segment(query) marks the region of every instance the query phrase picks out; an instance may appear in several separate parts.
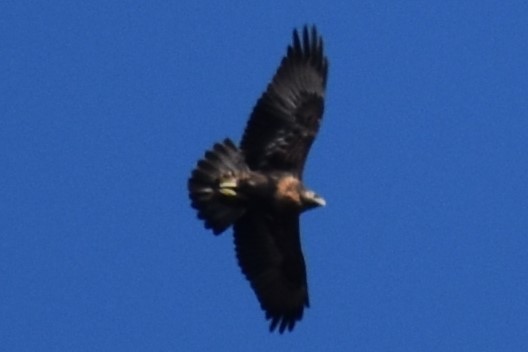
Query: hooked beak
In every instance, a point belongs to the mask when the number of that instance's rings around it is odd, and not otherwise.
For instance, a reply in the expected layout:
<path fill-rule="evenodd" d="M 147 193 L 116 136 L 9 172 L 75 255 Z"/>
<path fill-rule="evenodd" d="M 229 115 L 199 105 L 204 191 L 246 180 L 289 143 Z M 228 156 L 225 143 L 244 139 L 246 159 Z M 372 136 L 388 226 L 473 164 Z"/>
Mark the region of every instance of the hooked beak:
<path fill-rule="evenodd" d="M 314 203 L 318 206 L 325 206 L 326 204 L 326 203 L 325 199 L 317 195 L 313 195 L 315 196 L 312 198 L 313 203 Z"/>
<path fill-rule="evenodd" d="M 321 207 L 326 205 L 326 201 L 321 197 L 312 191 L 308 191 L 304 194 L 305 210 L 310 209 L 317 207 Z"/>

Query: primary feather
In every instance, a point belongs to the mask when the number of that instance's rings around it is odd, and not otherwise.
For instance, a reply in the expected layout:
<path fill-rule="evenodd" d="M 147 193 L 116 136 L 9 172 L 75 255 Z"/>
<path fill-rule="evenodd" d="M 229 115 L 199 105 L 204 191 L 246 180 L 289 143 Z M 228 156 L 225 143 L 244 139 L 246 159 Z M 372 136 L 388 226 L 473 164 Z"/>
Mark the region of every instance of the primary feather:
<path fill-rule="evenodd" d="M 245 154 L 248 165 L 255 170 L 279 170 L 291 172 L 301 177 L 306 158 L 313 141 L 319 129 L 320 121 L 324 111 L 324 98 L 327 79 L 328 61 L 324 55 L 322 38 L 318 34 L 314 26 L 310 29 L 305 27 L 302 34 L 302 41 L 297 31 L 293 31 L 293 43 L 288 47 L 287 52 L 267 89 L 258 101 L 250 117 L 241 142 L 241 147 Z"/>

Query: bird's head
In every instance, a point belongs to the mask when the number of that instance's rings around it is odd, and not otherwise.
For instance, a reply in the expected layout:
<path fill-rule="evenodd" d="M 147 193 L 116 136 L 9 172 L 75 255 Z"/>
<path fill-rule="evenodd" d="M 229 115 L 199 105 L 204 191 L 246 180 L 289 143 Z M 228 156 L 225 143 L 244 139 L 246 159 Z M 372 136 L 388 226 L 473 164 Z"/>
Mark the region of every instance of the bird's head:
<path fill-rule="evenodd" d="M 283 176 L 281 175 L 276 181 L 276 188 L 274 196 L 276 201 L 276 206 L 279 208 L 290 209 L 301 212 L 321 206 L 324 206 L 326 203 L 324 199 L 311 190 L 306 188 L 302 182 L 296 177 L 289 175 Z"/>

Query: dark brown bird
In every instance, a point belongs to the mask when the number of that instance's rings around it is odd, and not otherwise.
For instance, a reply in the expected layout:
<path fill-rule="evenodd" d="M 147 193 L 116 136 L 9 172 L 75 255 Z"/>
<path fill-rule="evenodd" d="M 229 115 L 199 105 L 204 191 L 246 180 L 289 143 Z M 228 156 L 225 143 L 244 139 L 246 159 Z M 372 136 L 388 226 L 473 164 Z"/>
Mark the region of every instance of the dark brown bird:
<path fill-rule="evenodd" d="M 304 307 L 309 307 L 309 301 L 305 264 L 301 248 L 299 228 L 299 217 L 302 212 L 326 204 L 323 199 L 305 187 L 302 181 L 302 174 L 308 153 L 319 128 L 324 109 L 324 99 L 328 68 L 328 62 L 323 51 L 323 42 L 315 27 L 303 27 L 302 38 L 295 29 L 292 42 L 275 75 L 256 105 L 249 119 L 239 148 L 229 138 L 213 146 L 197 164 L 188 182 L 189 197 L 200 218 L 217 236 L 233 224 L 237 259 L 243 273 L 250 283 L 270 324 L 270 331 L 277 329 L 280 333 L 294 328 L 296 322 L 302 319 Z"/>

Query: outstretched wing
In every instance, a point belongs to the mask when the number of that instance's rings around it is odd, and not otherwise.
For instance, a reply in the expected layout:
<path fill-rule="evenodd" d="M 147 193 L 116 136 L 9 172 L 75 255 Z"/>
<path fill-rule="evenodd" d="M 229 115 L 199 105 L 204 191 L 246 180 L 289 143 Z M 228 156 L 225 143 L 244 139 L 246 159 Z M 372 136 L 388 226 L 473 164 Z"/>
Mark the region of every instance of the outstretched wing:
<path fill-rule="evenodd" d="M 259 210 L 254 210 L 247 213 L 234 224 L 234 234 L 237 258 L 243 273 L 250 282 L 262 308 L 266 313 L 266 319 L 270 320 L 270 332 L 278 328 L 282 334 L 287 328 L 290 332 L 297 321 L 302 319 L 304 307 L 308 307 L 309 303 L 306 276 L 306 270 L 299 237 L 299 219 L 297 215 L 267 214 Z"/>
<path fill-rule="evenodd" d="M 293 31 L 293 43 L 287 48 L 287 54 L 283 59 L 272 81 L 255 106 L 247 125 L 241 143 L 241 147 L 245 153 L 247 163 L 252 170 L 281 170 L 290 172 L 297 176 L 301 177 L 307 155 L 318 130 L 324 109 L 324 97 L 327 78 L 328 62 L 323 52 L 323 39 L 318 35 L 315 26 L 310 30 L 305 26 L 301 39 L 297 31 Z"/>

